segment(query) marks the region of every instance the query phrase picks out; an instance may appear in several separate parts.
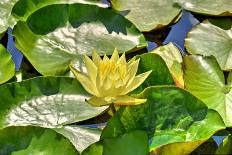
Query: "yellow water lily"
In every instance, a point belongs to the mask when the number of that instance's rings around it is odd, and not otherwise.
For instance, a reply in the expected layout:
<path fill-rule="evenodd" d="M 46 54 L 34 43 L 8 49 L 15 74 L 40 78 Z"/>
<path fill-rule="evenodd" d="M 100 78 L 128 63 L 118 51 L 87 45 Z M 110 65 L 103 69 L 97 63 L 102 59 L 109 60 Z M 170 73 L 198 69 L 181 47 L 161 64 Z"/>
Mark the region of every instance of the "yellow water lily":
<path fill-rule="evenodd" d="M 116 49 L 110 59 L 105 55 L 102 60 L 95 50 L 92 55 L 92 61 L 88 56 L 84 55 L 83 60 L 86 66 L 87 70 L 87 74 L 81 72 L 75 68 L 73 64 L 70 64 L 70 67 L 73 73 L 82 85 L 86 91 L 93 95 L 87 102 L 94 106 L 101 106 L 108 105 L 112 103 L 116 105 L 135 105 L 140 104 L 146 102 L 146 99 L 139 99 L 126 95 L 127 94 L 135 89 L 144 82 L 151 72 L 150 71 L 137 75 L 136 74 L 138 68 L 139 60 L 132 59 L 127 64 L 124 52 L 120 58 Z"/>

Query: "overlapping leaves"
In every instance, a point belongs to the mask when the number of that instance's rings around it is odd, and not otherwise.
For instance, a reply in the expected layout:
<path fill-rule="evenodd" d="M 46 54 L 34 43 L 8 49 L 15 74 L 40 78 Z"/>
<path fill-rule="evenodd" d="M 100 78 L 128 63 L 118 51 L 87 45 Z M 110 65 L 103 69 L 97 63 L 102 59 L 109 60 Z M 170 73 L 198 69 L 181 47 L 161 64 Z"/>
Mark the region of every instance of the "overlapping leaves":
<path fill-rule="evenodd" d="M 37 70 L 44 75 L 62 75 L 69 70 L 68 67 L 69 63 L 73 60 L 80 60 L 81 55 L 84 54 L 91 55 L 92 51 L 96 50 L 100 52 L 100 54 L 111 54 L 115 47 L 120 51 L 131 51 L 147 46 L 143 35 L 138 31 L 134 25 L 124 18 L 110 10 L 91 5 L 81 4 L 74 4 L 70 5 L 62 4 L 59 5 L 52 5 L 42 8 L 34 13 L 28 18 L 27 23 L 19 22 L 14 29 L 13 33 L 16 38 L 16 45 L 28 59 Z M 44 34 L 42 35 L 35 35 L 32 31 L 39 34 Z M 116 26 L 114 22 L 118 23 Z"/>
<path fill-rule="evenodd" d="M 222 117 L 226 125 L 226 126 L 231 127 L 232 125 L 231 115 L 232 113 L 232 74 L 230 71 L 228 74 L 228 78 L 225 78 L 223 72 L 217 62 L 215 58 L 212 56 L 208 57 L 198 56 L 191 55 L 193 56 L 187 56 L 184 58 L 185 72 L 184 74 L 185 84 L 186 89 L 188 90 L 194 95 L 200 99 L 211 109 L 213 109 L 217 111 Z"/>
<path fill-rule="evenodd" d="M 139 30 L 144 31 L 149 31 L 160 28 L 166 26 L 175 21 L 175 18 L 179 19 L 178 18 L 178 14 L 180 14 L 181 8 L 173 3 L 173 0 L 155 0 L 157 1 L 149 0 L 133 0 L 133 2 L 130 0 L 111 0 L 112 6 L 112 8 L 118 11 L 137 26 Z"/>
<path fill-rule="evenodd" d="M 150 140 L 150 150 L 154 150 L 161 146 L 168 144 L 180 142 L 185 143 L 189 143 L 190 146 L 194 143 L 198 145 L 205 141 L 209 138 L 216 132 L 221 129 L 226 128 L 219 114 L 212 110 L 208 110 L 205 104 L 187 92 L 182 89 L 173 86 L 167 87 L 156 86 L 147 88 L 144 92 L 138 96 L 142 98 L 147 98 L 147 102 L 141 105 L 136 106 L 124 107 L 120 109 L 108 123 L 102 134 L 102 139 L 113 137 L 116 137 L 124 133 L 129 132 L 135 130 L 142 130 L 146 131 Z M 190 147 L 190 153 L 196 147 Z"/>
<path fill-rule="evenodd" d="M 222 70 L 228 70 L 232 69 L 232 38 L 231 33 L 232 27 L 232 23 L 230 19 L 221 19 L 223 20 L 219 20 L 205 21 L 198 25 L 190 31 L 187 38 L 186 39 L 185 45 L 187 49 L 188 52 L 192 54 L 200 54 L 206 56 L 214 55 L 217 60 Z"/>

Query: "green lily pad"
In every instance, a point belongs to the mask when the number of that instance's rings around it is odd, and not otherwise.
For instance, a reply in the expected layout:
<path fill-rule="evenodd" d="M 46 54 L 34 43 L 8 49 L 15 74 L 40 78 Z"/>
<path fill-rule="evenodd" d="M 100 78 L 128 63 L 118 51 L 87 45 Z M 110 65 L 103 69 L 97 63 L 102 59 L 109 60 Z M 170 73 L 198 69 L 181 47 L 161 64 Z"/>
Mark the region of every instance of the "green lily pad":
<path fill-rule="evenodd" d="M 162 46 L 158 47 L 151 51 L 153 53 L 155 53 L 161 56 L 167 65 L 174 79 L 177 86 L 183 87 L 184 85 L 183 74 L 182 63 L 183 61 L 182 56 L 180 51 L 173 43 L 169 43 L 169 44 Z"/>
<path fill-rule="evenodd" d="M 185 155 L 189 154 L 195 149 L 203 142 L 200 141 L 196 141 L 198 142 L 192 142 L 178 143 L 180 142 L 176 143 L 170 144 L 164 146 L 159 149 L 158 150 L 159 154 L 164 155 L 176 154 L 177 155 Z"/>
<path fill-rule="evenodd" d="M 200 141 L 192 142 L 180 143 L 176 143 L 165 145 L 158 149 L 157 149 L 159 154 L 166 155 L 172 154 L 181 155 L 188 155 L 186 154 L 195 155 L 200 155 L 207 154 L 209 155 L 214 154 L 217 148 L 217 145 L 213 138 L 210 138 L 210 139 L 206 141 L 203 143 Z"/>
<path fill-rule="evenodd" d="M 82 152 L 82 155 L 103 155 L 103 141 L 98 141 L 100 142 L 97 142 L 91 145 L 86 149 Z"/>
<path fill-rule="evenodd" d="M 230 133 L 223 141 L 219 146 L 217 150 L 216 149 L 216 153 L 217 155 L 224 154 L 232 154 L 232 137 Z"/>
<path fill-rule="evenodd" d="M 15 4 L 12 10 L 12 14 L 18 19 L 25 21 L 30 15 L 31 14 L 37 10 L 46 6 L 54 4 L 71 4 L 75 3 L 88 4 L 93 4 L 104 8 L 108 7 L 108 5 L 101 2 L 103 1 L 99 0 L 39 0 L 41 1 L 35 0 L 18 0 Z"/>
<path fill-rule="evenodd" d="M 101 141 L 95 143 L 90 146 L 85 150 L 83 151 L 82 155 L 103 155 L 101 154 L 110 155 L 147 155 L 149 152 L 148 138 L 146 132 L 144 131 L 136 130 L 138 131 L 134 131 L 127 133 L 115 138 L 108 138 Z"/>
<path fill-rule="evenodd" d="M 190 11 L 202 14 L 218 16 L 232 16 L 232 1 L 230 0 L 221 0 L 217 1 L 213 0 L 178 0 L 179 4 L 185 9 Z"/>
<path fill-rule="evenodd" d="M 148 138 L 146 132 L 144 131 L 132 131 L 134 132 L 127 133 L 121 136 L 116 138 L 112 138 L 106 139 L 103 141 L 103 154 L 110 155 L 147 155 L 149 152 Z"/>
<path fill-rule="evenodd" d="M 208 21 L 204 21 L 204 22 L 198 25 L 189 32 L 188 36 L 185 41 L 185 45 L 188 52 L 192 54 L 198 54 L 206 56 L 210 56 L 211 55 L 215 56 L 220 66 L 223 70 L 228 70 L 232 69 L 232 37 L 231 33 L 232 29 L 230 20 L 223 20 L 219 21 L 218 21 L 217 25 L 221 22 L 225 25 L 229 25 L 230 29 L 226 30 L 220 27 L 213 24 Z"/>
<path fill-rule="evenodd" d="M 153 53 L 144 53 L 146 54 L 139 55 L 134 58 L 139 59 L 140 59 L 138 69 L 137 74 L 139 74 L 152 70 L 151 74 L 148 77 L 139 87 L 132 92 L 133 94 L 137 94 L 141 92 L 146 88 L 150 86 L 161 85 L 174 85 L 175 83 L 169 70 L 165 62 L 162 58 L 162 57 L 157 54 Z"/>
<path fill-rule="evenodd" d="M 162 87 L 160 86 L 148 87 L 144 92 L 143 92 L 136 97 L 148 99 L 146 103 L 140 105 L 123 107 L 109 120 L 106 127 L 105 127 L 101 136 L 101 139 L 104 139 L 112 137 L 116 137 L 124 133 L 129 132 L 135 130 L 142 130 L 146 131 L 150 140 L 150 151 L 158 148 L 161 146 L 174 143 L 187 143 L 192 142 L 201 143 L 205 141 L 211 137 L 217 131 L 226 128 L 219 114 L 213 110 L 208 110 L 206 105 L 188 92 L 184 90 L 177 87 L 171 86 Z"/>
<path fill-rule="evenodd" d="M 172 1 L 174 0 L 155 0 L 157 1 L 151 0 L 132 0 L 134 1 L 128 0 L 111 0 L 112 8 L 116 10 L 121 14 L 134 23 L 139 30 L 142 31 L 149 31 L 163 27 L 168 25 L 173 22 L 177 20 L 179 13 L 180 15 L 181 8 Z"/>
<path fill-rule="evenodd" d="M 15 65 L 12 59 L 11 60 L 11 56 L 10 53 L 6 50 L 4 46 L 0 44 L 0 63 L 1 61 L 0 66 L 0 84 L 4 83 L 6 82 L 14 76 L 15 72 Z"/>
<path fill-rule="evenodd" d="M 232 85 L 231 78 L 227 79 L 227 85 L 224 77 L 223 72 L 220 68 L 215 58 L 212 56 L 208 57 L 198 56 L 191 55 L 193 56 L 186 56 L 184 59 L 185 68 L 184 75 L 185 85 L 186 89 L 205 103 L 210 109 L 214 109 L 215 110 L 220 114 L 224 121 L 227 127 L 231 127 L 232 125 L 231 114 L 232 116 Z M 231 72 L 229 76 L 230 77 L 231 77 Z"/>
<path fill-rule="evenodd" d="M 65 77 L 38 77 L 35 78 L 16 83 L 6 84 L 0 87 L 0 108 L 0 129 L 9 126 L 21 126 L 32 125 L 45 127 L 50 128 L 54 128 L 59 127 L 63 125 L 81 121 L 94 117 L 100 114 L 105 111 L 107 107 L 93 107 L 84 101 L 88 99 L 89 95 L 82 87 L 80 83 L 76 79 Z"/>
<path fill-rule="evenodd" d="M 52 130 L 38 127 L 33 127 L 27 126 L 29 127 L 8 127 L 4 129 L 0 130 L 0 154 L 5 155 L 36 155 L 40 154 L 51 155 L 66 154 L 73 155 L 77 155 L 79 154 L 76 150 L 74 146 L 70 143 L 68 139 Z"/>
<path fill-rule="evenodd" d="M 16 45 L 27 58 L 35 68 L 39 72 L 44 75 L 64 75 L 69 69 L 69 65 L 71 61 L 78 60 L 81 66 L 82 63 L 80 59 L 83 54 L 91 55 L 94 48 L 100 55 L 106 54 L 110 56 L 116 47 L 120 52 L 131 51 L 145 47 L 147 44 L 143 35 L 137 30 L 135 26 L 126 19 L 110 10 L 98 7 L 98 6 L 82 4 L 62 5 L 51 5 L 38 10 L 27 19 L 28 25 L 23 22 L 18 22 L 13 31 L 13 34 L 16 39 Z M 45 34 L 47 35 L 37 35 L 32 32 L 31 29 L 37 33 Z M 67 24 L 68 18 L 71 24 Z M 30 28 L 27 26 L 30 25 Z"/>
<path fill-rule="evenodd" d="M 92 144 L 100 140 L 101 130 L 99 129 L 95 129 L 86 127 L 78 126 L 73 126 L 69 125 L 61 128 L 59 128 L 53 129 L 57 132 L 61 134 L 70 140 L 75 147 L 80 153 Z"/>
<path fill-rule="evenodd" d="M 6 31 L 8 27 L 13 27 L 13 25 L 14 25 L 16 21 L 15 20 L 11 15 L 11 11 L 14 5 L 18 0 L 1 0 L 0 5 L 0 12 L 1 16 L 0 21 L 0 37 L 2 33 Z"/>

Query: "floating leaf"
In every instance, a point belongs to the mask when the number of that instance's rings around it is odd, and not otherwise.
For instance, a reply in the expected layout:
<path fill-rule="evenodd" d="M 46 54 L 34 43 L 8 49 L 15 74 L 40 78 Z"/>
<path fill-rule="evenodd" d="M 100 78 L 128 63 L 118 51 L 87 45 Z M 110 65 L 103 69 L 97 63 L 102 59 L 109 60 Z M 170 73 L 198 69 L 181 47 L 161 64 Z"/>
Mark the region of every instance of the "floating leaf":
<path fill-rule="evenodd" d="M 91 5 L 79 4 L 74 4 L 70 5 L 52 5 L 42 8 L 31 15 L 27 21 L 31 29 L 37 33 L 44 34 L 47 35 L 35 35 L 29 28 L 26 23 L 20 22 L 14 27 L 13 33 L 16 39 L 16 45 L 39 72 L 44 75 L 63 75 L 69 70 L 68 66 L 70 62 L 77 59 L 82 63 L 80 59 L 83 54 L 91 55 L 94 49 L 98 51 L 100 55 L 104 54 L 111 55 L 113 50 L 116 48 L 121 52 L 134 50 L 145 47 L 147 44 L 143 35 L 137 30 L 135 26 L 123 17 L 110 10 Z M 71 24 L 67 24 L 68 17 Z M 114 25 L 116 21 L 117 25 Z M 58 27 L 63 26 L 65 27 Z"/>
<path fill-rule="evenodd" d="M 176 143 L 170 144 L 164 146 L 159 149 L 158 149 L 159 154 L 164 155 L 176 154 L 177 155 L 185 155 L 189 154 L 195 149 L 203 142 L 200 141 L 196 141 L 198 142 L 192 142 L 178 143 L 180 142 Z"/>
<path fill-rule="evenodd" d="M 221 0 L 217 1 L 213 0 L 177 0 L 182 7 L 187 10 L 198 13 L 202 14 L 218 16 L 232 16 L 232 1 L 230 0 Z"/>
<path fill-rule="evenodd" d="M 42 1 L 34 0 L 18 0 L 16 4 L 14 6 L 12 10 L 12 14 L 16 17 L 21 20 L 26 21 L 26 20 L 31 14 L 37 10 L 42 8 L 43 7 L 54 4 L 68 4 L 77 3 L 88 4 L 92 4 L 97 5 L 101 7 L 108 7 L 108 5 L 103 3 L 99 0 L 40 0 Z"/>
<path fill-rule="evenodd" d="M 0 12 L 1 16 L 0 21 L 0 37 L 2 33 L 6 31 L 8 27 L 13 27 L 14 23 L 15 25 L 15 20 L 11 15 L 11 11 L 14 5 L 17 1 L 18 0 L 1 0 L 0 5 Z"/>
<path fill-rule="evenodd" d="M 193 56 L 186 56 L 184 59 L 185 69 L 184 74 L 185 86 L 187 90 L 200 99 L 211 109 L 215 110 L 220 114 L 224 121 L 227 127 L 231 127 L 232 125 L 232 121 L 231 117 L 232 113 L 232 79 L 230 78 L 227 79 L 227 85 L 222 71 L 219 66 L 216 60 L 213 56 L 207 57 L 200 56 L 196 56 L 192 55 Z M 232 74 L 230 73 L 229 78 Z"/>
<path fill-rule="evenodd" d="M 115 138 L 105 139 L 103 142 L 103 154 L 110 155 L 147 155 L 149 152 L 148 138 L 146 132 L 144 131 L 132 131 L 134 132 L 127 133 L 119 137 Z"/>
<path fill-rule="evenodd" d="M 217 131 L 226 128 L 219 114 L 213 110 L 208 110 L 205 104 L 192 95 L 186 91 L 177 87 L 172 86 L 166 87 L 157 86 L 155 87 L 150 87 L 137 96 L 143 98 L 147 98 L 147 102 L 143 104 L 137 106 L 133 106 L 123 107 L 110 119 L 101 136 L 101 139 L 116 137 L 126 132 L 129 132 L 135 130 L 142 130 L 146 131 L 149 137 L 150 141 L 150 150 L 156 149 L 164 145 L 174 143 L 187 143 L 192 142 L 201 143 L 205 141 L 211 137 Z"/>
<path fill-rule="evenodd" d="M 215 56 L 220 66 L 223 70 L 228 70 L 232 69 L 232 37 L 231 32 L 232 30 L 231 25 L 232 25 L 230 20 L 221 20 L 222 23 L 223 21 L 223 25 L 229 25 L 230 29 L 226 30 L 213 24 L 208 21 L 204 21 L 204 22 L 198 25 L 189 32 L 188 36 L 185 41 L 185 45 L 187 49 L 188 52 L 192 54 L 198 54 L 206 56 L 210 56 L 211 55 Z"/>
<path fill-rule="evenodd" d="M 33 155 L 43 154 L 50 155 L 62 154 L 77 155 L 79 154 L 76 150 L 74 146 L 70 143 L 68 139 L 52 130 L 38 127 L 31 127 L 27 126 L 29 127 L 10 127 L 3 129 L 0 130 L 0 154 L 5 155 L 24 155 L 28 154 Z"/>
<path fill-rule="evenodd" d="M 181 8 L 172 1 L 174 0 L 155 0 L 157 1 L 151 0 L 132 0 L 134 1 L 128 0 L 111 0 L 112 6 L 112 8 L 118 11 L 128 19 L 133 22 L 140 31 L 151 31 L 151 30 L 160 28 L 168 25 L 173 22 L 177 20 L 179 13 L 180 15 Z"/>
<path fill-rule="evenodd" d="M 15 65 L 12 59 L 11 60 L 11 56 L 10 53 L 6 50 L 4 46 L 0 44 L 0 63 L 1 61 L 0 66 L 0 84 L 4 83 L 6 82 L 14 76 L 15 72 Z"/>
<path fill-rule="evenodd" d="M 109 155 L 147 155 L 149 152 L 148 138 L 146 132 L 137 130 L 129 133 L 126 133 L 118 137 L 114 138 L 108 138 L 93 144 L 85 150 L 84 150 L 82 154 L 85 155 L 100 155 L 104 154 Z"/>
<path fill-rule="evenodd" d="M 191 142 L 181 143 L 177 143 L 165 145 L 159 149 L 158 149 L 159 154 L 166 155 L 172 154 L 181 155 L 188 155 L 186 154 L 195 155 L 211 154 L 215 154 L 214 153 L 217 148 L 217 145 L 213 138 L 210 138 L 210 139 L 206 141 L 203 144 L 201 141 Z"/>
<path fill-rule="evenodd" d="M 108 107 L 104 107 L 96 108 L 91 106 L 84 100 L 90 96 L 81 86 L 76 79 L 61 77 L 38 77 L 33 79 L 22 81 L 22 82 L 6 84 L 0 87 L 0 108 L 0 128 L 3 128 L 7 126 L 19 126 L 32 125 L 53 128 L 72 123 L 85 120 L 96 116 L 102 113 Z"/>
<path fill-rule="evenodd" d="M 82 152 L 82 155 L 103 155 L 103 146 L 102 141 L 98 141 L 100 142 L 97 142 L 91 145 L 86 149 Z"/>
<path fill-rule="evenodd" d="M 57 132 L 63 135 L 70 140 L 75 147 L 79 152 L 81 152 L 92 144 L 100 140 L 101 130 L 97 129 L 90 128 L 86 127 L 78 126 L 74 126 L 68 125 L 70 126 L 65 126 L 61 128 L 53 129 Z"/>
<path fill-rule="evenodd" d="M 183 60 L 182 61 L 182 56 L 180 51 L 174 44 L 170 43 L 169 44 L 162 46 L 159 47 L 153 50 L 152 52 L 157 54 L 161 56 L 166 63 L 172 75 L 175 80 L 177 86 L 183 87 L 184 85 L 183 75 L 182 64 L 181 64 Z"/>
<path fill-rule="evenodd" d="M 165 62 L 159 55 L 152 53 L 147 53 L 137 56 L 136 55 L 136 59 L 140 59 L 138 70 L 137 74 L 139 74 L 152 70 L 151 74 L 148 77 L 143 83 L 143 84 L 134 91 L 132 92 L 135 93 L 139 93 L 143 91 L 146 88 L 150 86 L 161 85 L 174 85 L 175 83 Z"/>

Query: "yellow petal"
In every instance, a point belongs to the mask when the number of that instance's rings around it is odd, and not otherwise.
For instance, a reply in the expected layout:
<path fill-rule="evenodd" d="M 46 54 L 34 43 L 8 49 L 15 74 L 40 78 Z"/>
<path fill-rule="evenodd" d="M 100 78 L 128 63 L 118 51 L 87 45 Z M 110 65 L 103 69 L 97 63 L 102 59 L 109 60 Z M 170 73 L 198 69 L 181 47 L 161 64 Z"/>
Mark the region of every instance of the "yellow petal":
<path fill-rule="evenodd" d="M 85 75 L 80 73 L 74 66 L 70 65 L 70 68 L 73 73 L 78 80 L 82 85 L 86 91 L 93 95 L 98 95 L 98 93 L 96 89 L 96 87 L 93 87 L 93 83 L 91 81 L 88 76 Z"/>
<path fill-rule="evenodd" d="M 86 55 L 84 55 L 83 58 L 83 60 L 86 66 L 89 78 L 93 81 L 92 82 L 96 84 L 97 70 L 97 68 L 93 61 Z"/>
<path fill-rule="evenodd" d="M 111 104 L 112 103 L 110 103 L 105 100 L 104 99 L 104 98 L 94 96 L 92 97 L 86 101 L 93 106 L 100 107 L 98 106 L 103 106 Z"/>
<path fill-rule="evenodd" d="M 98 67 L 101 61 L 102 61 L 101 58 L 95 50 L 94 50 L 92 54 L 92 59 L 96 66 Z"/>
<path fill-rule="evenodd" d="M 127 86 L 122 93 L 122 95 L 126 94 L 134 90 L 135 89 L 144 82 L 149 75 L 152 71 L 149 71 L 138 75 L 134 77 L 133 81 L 129 84 Z"/>
<path fill-rule="evenodd" d="M 127 64 L 125 56 L 125 51 L 121 56 L 117 62 L 117 64 L 126 65 Z"/>
<path fill-rule="evenodd" d="M 111 62 L 112 60 L 115 64 L 119 59 L 119 57 L 117 49 L 115 49 L 113 55 L 111 57 Z"/>
<path fill-rule="evenodd" d="M 129 60 L 128 65 L 129 65 L 136 60 L 136 57 L 133 57 L 133 58 Z"/>
<path fill-rule="evenodd" d="M 133 80 L 135 76 L 138 69 L 139 61 L 140 59 L 137 60 L 131 63 L 128 67 L 128 72 L 124 80 L 124 83 L 129 83 L 126 85 L 129 85 Z"/>
<path fill-rule="evenodd" d="M 148 100 L 146 99 L 140 99 L 125 95 L 117 97 L 115 101 L 114 100 L 114 104 L 119 105 L 136 105 L 144 103 Z"/>

